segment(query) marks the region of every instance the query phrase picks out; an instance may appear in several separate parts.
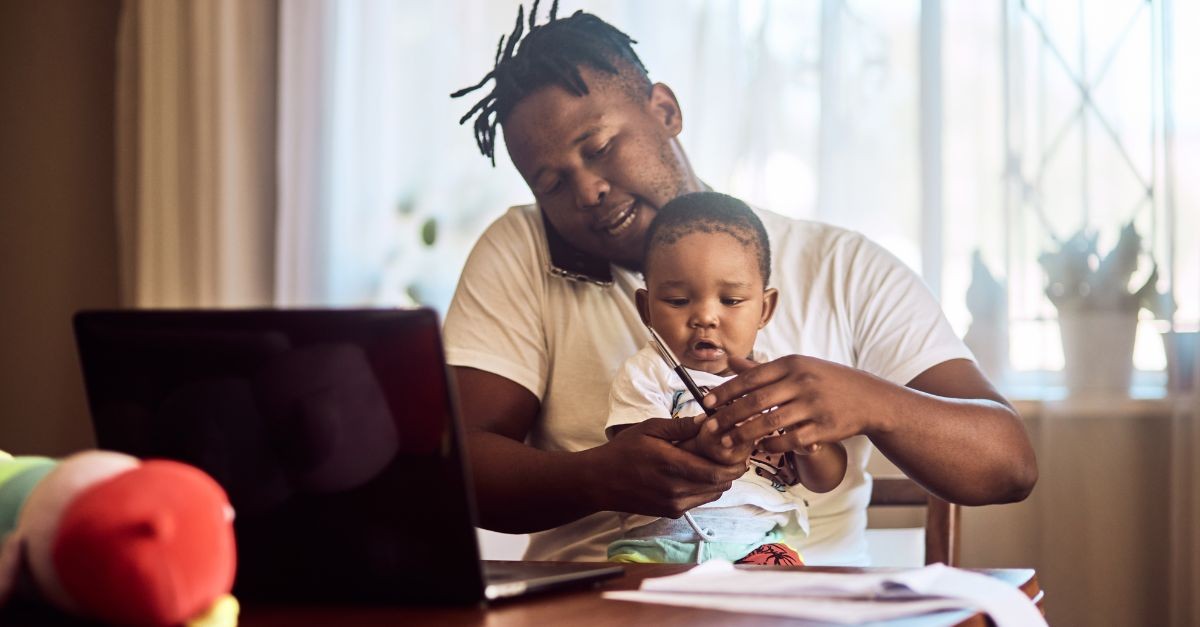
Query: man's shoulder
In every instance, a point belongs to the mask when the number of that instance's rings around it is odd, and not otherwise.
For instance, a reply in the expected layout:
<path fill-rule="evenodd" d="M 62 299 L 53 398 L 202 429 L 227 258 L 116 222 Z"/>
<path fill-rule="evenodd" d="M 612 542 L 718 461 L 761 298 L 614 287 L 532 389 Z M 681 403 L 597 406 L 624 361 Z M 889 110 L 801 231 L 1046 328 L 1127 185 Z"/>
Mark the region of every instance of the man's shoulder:
<path fill-rule="evenodd" d="M 773 243 L 792 245 L 823 246 L 828 247 L 854 247 L 866 240 L 865 236 L 856 231 L 815 220 L 790 217 L 759 207 L 753 207 L 756 213 L 762 221 Z"/>
<path fill-rule="evenodd" d="M 785 276 L 804 282 L 815 281 L 819 279 L 836 280 L 842 273 L 862 270 L 865 262 L 869 262 L 873 255 L 869 254 L 876 247 L 865 235 L 853 230 L 818 221 L 787 217 L 767 210 L 756 208 L 770 239 L 773 270 L 780 273 L 781 278 Z"/>
<path fill-rule="evenodd" d="M 537 205 L 532 203 L 514 205 L 510 206 L 505 212 L 504 217 L 508 218 L 517 219 L 530 222 L 538 222 L 540 215 Z"/>
<path fill-rule="evenodd" d="M 497 235 L 508 237 L 519 235 L 530 241 L 536 241 L 544 238 L 539 210 L 535 204 L 512 205 L 502 214 L 493 221 L 486 230 L 485 234 Z"/>
<path fill-rule="evenodd" d="M 473 247 L 474 255 L 481 255 L 481 259 L 487 259 L 499 255 L 504 258 L 526 259 L 540 267 L 545 247 L 545 234 L 536 205 L 517 205 L 511 207 L 493 220 L 483 231 Z"/>

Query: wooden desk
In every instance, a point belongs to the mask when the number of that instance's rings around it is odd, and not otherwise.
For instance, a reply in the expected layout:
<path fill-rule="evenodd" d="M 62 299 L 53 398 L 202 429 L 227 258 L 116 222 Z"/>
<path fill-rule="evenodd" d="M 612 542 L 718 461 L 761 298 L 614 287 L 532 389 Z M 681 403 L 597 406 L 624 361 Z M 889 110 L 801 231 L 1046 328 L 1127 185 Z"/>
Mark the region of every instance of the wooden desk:
<path fill-rule="evenodd" d="M 797 624 L 797 620 L 758 615 L 746 615 L 704 610 L 601 599 L 602 591 L 636 589 L 644 578 L 674 574 L 687 570 L 691 565 L 653 565 L 629 564 L 623 577 L 606 581 L 594 588 L 577 589 L 495 603 L 489 608 L 427 608 L 295 606 L 277 607 L 248 604 L 242 611 L 239 627 L 259 627 L 305 625 L 335 625 L 351 627 L 366 627 L 400 625 L 428 625 L 495 627 L 555 625 L 621 627 L 640 625 L 695 627 L 716 626 L 759 626 Z M 984 626 L 988 624 L 984 616 L 965 611 L 939 613 L 939 614 L 896 622 L 897 626 L 916 627 L 959 625 Z M 1030 569 L 995 569 L 979 571 L 1009 582 L 1020 588 L 1041 607 L 1042 594 L 1034 571 Z M 809 570 L 824 572 L 878 572 L 885 569 L 843 568 L 814 568 Z"/>

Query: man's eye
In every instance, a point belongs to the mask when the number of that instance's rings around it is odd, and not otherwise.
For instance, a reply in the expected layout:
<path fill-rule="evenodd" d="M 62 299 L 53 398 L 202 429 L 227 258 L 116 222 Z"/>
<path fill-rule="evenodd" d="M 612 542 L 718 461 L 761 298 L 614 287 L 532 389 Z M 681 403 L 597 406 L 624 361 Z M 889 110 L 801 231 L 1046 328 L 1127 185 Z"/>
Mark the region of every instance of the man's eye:
<path fill-rule="evenodd" d="M 555 180 L 552 184 L 548 185 L 544 185 L 539 193 L 543 195 L 548 195 L 552 194 L 558 190 L 560 186 L 560 180 Z"/>
<path fill-rule="evenodd" d="M 602 146 L 595 150 L 590 153 L 589 157 L 593 159 L 601 157 L 608 153 L 612 145 L 612 141 L 606 143 Z"/>

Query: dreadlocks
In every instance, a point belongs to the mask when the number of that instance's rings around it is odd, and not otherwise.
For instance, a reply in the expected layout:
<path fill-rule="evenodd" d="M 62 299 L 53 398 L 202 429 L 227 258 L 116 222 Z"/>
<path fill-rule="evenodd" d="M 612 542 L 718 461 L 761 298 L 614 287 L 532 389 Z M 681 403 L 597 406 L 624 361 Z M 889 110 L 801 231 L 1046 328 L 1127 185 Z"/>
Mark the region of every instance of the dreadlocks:
<path fill-rule="evenodd" d="M 459 120 L 461 125 L 475 115 L 474 132 L 481 153 L 494 163 L 496 127 L 525 96 L 546 85 L 558 85 L 578 97 L 586 96 L 590 90 L 578 71 L 581 64 L 626 80 L 623 85 L 632 94 L 648 95 L 651 87 L 647 72 L 631 45 L 637 41 L 594 15 L 578 11 L 568 18 L 557 20 L 558 0 L 554 0 L 547 23 L 537 25 L 536 18 L 539 0 L 534 0 L 525 33 L 523 5 L 519 7 L 514 29 L 507 39 L 502 34 L 497 47 L 493 68 L 476 84 L 451 94 L 451 98 L 457 98 L 478 90 L 489 80 L 494 80 L 494 88 Z M 622 74 L 618 65 L 634 71 Z"/>

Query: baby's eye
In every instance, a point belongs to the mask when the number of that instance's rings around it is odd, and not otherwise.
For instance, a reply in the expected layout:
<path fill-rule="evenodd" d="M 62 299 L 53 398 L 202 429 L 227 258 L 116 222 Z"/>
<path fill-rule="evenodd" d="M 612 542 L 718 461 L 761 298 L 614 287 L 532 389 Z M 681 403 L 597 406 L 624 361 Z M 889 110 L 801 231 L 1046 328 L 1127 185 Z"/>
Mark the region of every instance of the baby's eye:
<path fill-rule="evenodd" d="M 744 299 L 734 298 L 722 298 L 721 301 L 723 305 L 730 306 L 735 306 L 745 301 Z"/>
<path fill-rule="evenodd" d="M 673 307 L 680 307 L 684 306 L 688 304 L 688 299 L 684 298 L 666 298 L 662 301 Z"/>

